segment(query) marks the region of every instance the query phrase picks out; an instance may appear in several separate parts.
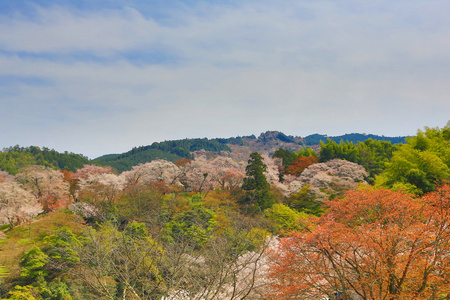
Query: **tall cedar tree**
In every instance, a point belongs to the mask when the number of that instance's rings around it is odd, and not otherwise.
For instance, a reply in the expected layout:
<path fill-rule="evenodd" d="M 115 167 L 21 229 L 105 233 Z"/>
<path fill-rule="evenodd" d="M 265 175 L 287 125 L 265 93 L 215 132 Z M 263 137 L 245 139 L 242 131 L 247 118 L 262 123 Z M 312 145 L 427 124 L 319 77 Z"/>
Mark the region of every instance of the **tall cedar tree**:
<path fill-rule="evenodd" d="M 247 191 L 244 197 L 241 201 L 242 204 L 248 205 L 257 210 L 261 210 L 261 211 L 270 207 L 274 204 L 273 198 L 270 192 L 270 185 L 267 181 L 264 173 L 267 169 L 260 154 L 253 152 L 250 156 L 246 170 L 246 177 L 242 186 L 243 190 Z"/>

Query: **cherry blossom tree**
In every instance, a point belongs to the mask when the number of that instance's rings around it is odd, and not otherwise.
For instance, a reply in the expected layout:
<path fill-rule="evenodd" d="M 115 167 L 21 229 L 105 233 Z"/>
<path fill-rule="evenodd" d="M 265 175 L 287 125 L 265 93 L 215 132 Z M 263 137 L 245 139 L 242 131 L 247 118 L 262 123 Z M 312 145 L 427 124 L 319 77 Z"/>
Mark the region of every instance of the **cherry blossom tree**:
<path fill-rule="evenodd" d="M 95 203 L 98 203 L 106 201 L 110 202 L 114 202 L 119 194 L 120 191 L 124 188 L 125 184 L 124 177 L 109 173 L 98 173 L 96 174 L 89 174 L 87 178 L 81 178 L 79 184 L 79 191 L 77 194 L 77 198 L 80 200 L 89 200 Z"/>
<path fill-rule="evenodd" d="M 84 167 L 78 170 L 74 173 L 66 171 L 63 171 L 65 180 L 69 183 L 70 187 L 70 194 L 73 199 L 76 200 L 80 189 L 79 182 L 80 184 L 80 180 L 87 180 L 90 175 L 97 174 L 102 174 L 111 173 L 112 169 L 108 166 L 104 167 L 92 165 L 84 165 Z"/>
<path fill-rule="evenodd" d="M 184 174 L 186 177 L 185 181 L 187 185 L 188 190 L 193 191 L 199 192 L 212 190 L 214 187 L 214 180 L 216 171 L 205 156 L 201 156 L 196 158 L 188 164 Z"/>
<path fill-rule="evenodd" d="M 334 159 L 324 163 L 314 164 L 304 170 L 299 178 L 304 184 L 309 184 L 311 189 L 316 195 L 319 198 L 326 198 L 332 195 L 339 196 L 349 190 L 355 189 L 358 185 L 358 183 L 365 183 L 364 179 L 369 175 L 361 165 L 344 160 Z"/>
<path fill-rule="evenodd" d="M 42 206 L 44 210 L 48 212 L 61 207 L 66 207 L 69 203 L 69 183 L 64 180 L 64 176 L 62 172 L 41 166 L 35 165 L 24 167 L 16 176 L 16 180 L 22 184 L 23 188 L 32 193 Z"/>
<path fill-rule="evenodd" d="M 245 174 L 239 170 L 234 168 L 230 168 L 226 170 L 224 175 L 219 179 L 219 183 L 222 188 L 223 189 L 227 189 L 232 190 L 241 187 L 243 183 L 243 179 L 245 178 Z"/>
<path fill-rule="evenodd" d="M 210 162 L 212 172 L 210 173 L 211 181 L 213 181 L 215 187 L 219 187 L 222 189 L 233 189 L 242 185 L 245 174 L 241 170 L 241 166 L 237 162 L 232 159 L 228 157 L 219 156 Z"/>
<path fill-rule="evenodd" d="M 271 184 L 275 184 L 279 182 L 280 178 L 279 173 L 279 171 L 282 165 L 282 159 L 280 158 L 274 157 L 270 157 L 266 154 L 264 154 L 263 156 L 262 154 L 264 164 L 267 166 L 266 170 L 264 173 L 268 182 Z"/>
<path fill-rule="evenodd" d="M 368 174 L 363 166 L 344 160 L 334 159 L 323 163 L 312 164 L 303 171 L 299 177 L 285 176 L 283 183 L 277 183 L 276 186 L 287 196 L 297 192 L 306 185 L 309 185 L 311 191 L 317 199 L 322 200 L 331 196 L 333 197 L 343 195 L 346 191 L 354 189 L 360 184 L 366 184 L 365 178 L 367 178 Z"/>
<path fill-rule="evenodd" d="M 70 175 L 71 179 L 87 179 L 90 175 L 94 174 L 98 174 L 111 173 L 111 167 L 108 166 L 104 167 L 92 165 L 84 165 L 84 167 L 80 169 L 78 169 L 75 174 Z"/>
<path fill-rule="evenodd" d="M 0 183 L 0 224 L 8 224 L 12 227 L 16 224 L 31 219 L 43 211 L 42 205 L 38 201 L 32 193 L 22 188 L 21 184 L 11 179 L 5 181 Z"/>
<path fill-rule="evenodd" d="M 12 181 L 14 180 L 14 176 L 10 175 L 8 172 L 0 170 L 0 183 L 8 181 Z"/>
<path fill-rule="evenodd" d="M 132 185 L 137 184 L 144 185 L 150 182 L 159 181 L 163 181 L 169 186 L 175 184 L 179 185 L 178 178 L 180 177 L 181 173 L 180 169 L 174 163 L 164 160 L 156 160 L 135 166 L 129 171 L 124 172 L 119 176 L 123 177 L 127 185 Z"/>

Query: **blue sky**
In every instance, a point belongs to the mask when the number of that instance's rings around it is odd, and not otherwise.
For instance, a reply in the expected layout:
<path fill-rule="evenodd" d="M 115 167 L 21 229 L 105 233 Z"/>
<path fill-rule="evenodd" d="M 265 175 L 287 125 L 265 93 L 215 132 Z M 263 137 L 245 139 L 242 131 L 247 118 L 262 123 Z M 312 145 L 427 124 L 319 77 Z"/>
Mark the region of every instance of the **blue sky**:
<path fill-rule="evenodd" d="M 387 1 L 311 1 L 301 0 L 271 1 L 261 0 L 207 1 L 181 0 L 127 1 L 123 0 L 39 1 L 2 0 L 0 4 L 0 148 L 18 144 L 22 146 L 35 145 L 83 154 L 93 158 L 104 154 L 125 152 L 135 146 L 148 145 L 156 141 L 201 137 L 225 137 L 256 134 L 269 130 L 278 130 L 291 135 L 304 136 L 315 133 L 334 135 L 355 132 L 393 136 L 412 135 L 425 126 L 442 128 L 450 118 L 450 2 L 409 0 Z"/>

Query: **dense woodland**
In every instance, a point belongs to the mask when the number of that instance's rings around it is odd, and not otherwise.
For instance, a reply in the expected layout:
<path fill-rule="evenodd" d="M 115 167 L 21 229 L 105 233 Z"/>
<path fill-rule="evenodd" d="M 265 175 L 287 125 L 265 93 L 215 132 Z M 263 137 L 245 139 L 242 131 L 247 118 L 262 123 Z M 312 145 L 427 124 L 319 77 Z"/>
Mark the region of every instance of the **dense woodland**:
<path fill-rule="evenodd" d="M 411 299 L 444 300 L 450 297 L 450 126 L 443 128 L 427 128 L 418 131 L 417 135 L 400 140 L 377 139 L 369 135 L 360 135 L 338 140 L 317 135 L 314 146 L 305 138 L 287 136 L 278 132 L 268 132 L 257 138 L 253 136 L 225 139 L 198 139 L 163 142 L 133 149 L 127 153 L 104 156 L 92 161 L 82 155 L 32 147 L 11 147 L 0 153 L 0 299 L 174 299 L 289 299 L 394 300 Z"/>

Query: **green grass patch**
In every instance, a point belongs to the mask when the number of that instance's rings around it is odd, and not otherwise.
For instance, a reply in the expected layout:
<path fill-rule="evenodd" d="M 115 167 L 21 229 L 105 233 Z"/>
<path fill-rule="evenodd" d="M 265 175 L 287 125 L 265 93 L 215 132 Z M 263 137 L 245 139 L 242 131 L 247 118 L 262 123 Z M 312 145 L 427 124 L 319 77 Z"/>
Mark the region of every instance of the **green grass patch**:
<path fill-rule="evenodd" d="M 9 224 L 5 224 L 0 226 L 0 230 L 4 230 L 9 228 L 11 226 Z"/>

